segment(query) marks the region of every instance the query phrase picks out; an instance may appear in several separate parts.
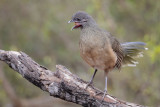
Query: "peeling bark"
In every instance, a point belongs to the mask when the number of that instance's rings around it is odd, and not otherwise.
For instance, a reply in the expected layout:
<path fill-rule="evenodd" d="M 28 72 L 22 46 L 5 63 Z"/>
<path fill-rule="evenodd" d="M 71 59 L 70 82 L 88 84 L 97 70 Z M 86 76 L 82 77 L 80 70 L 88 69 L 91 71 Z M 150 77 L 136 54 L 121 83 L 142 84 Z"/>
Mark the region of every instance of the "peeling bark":
<path fill-rule="evenodd" d="M 101 104 L 101 107 L 145 107 L 137 104 L 131 103 L 117 99 L 117 98 L 110 95 L 106 95 L 105 100 L 104 98 L 103 104 L 101 103 L 103 92 L 96 88 L 92 86 L 89 86 L 86 90 L 85 88 L 87 84 L 87 82 L 86 82 L 70 72 L 67 68 L 61 65 L 56 65 L 56 70 L 57 71 L 53 72 L 49 70 L 45 67 L 41 65 L 40 65 L 30 58 L 29 56 L 22 52 L 0 50 L 0 60 L 3 61 L 9 65 L 12 69 L 16 71 L 20 74 L 26 79 L 44 91 L 48 92 L 50 95 L 64 100 L 67 101 L 71 102 L 87 107 L 99 107 Z M 96 93 L 101 93 L 99 94 Z"/>

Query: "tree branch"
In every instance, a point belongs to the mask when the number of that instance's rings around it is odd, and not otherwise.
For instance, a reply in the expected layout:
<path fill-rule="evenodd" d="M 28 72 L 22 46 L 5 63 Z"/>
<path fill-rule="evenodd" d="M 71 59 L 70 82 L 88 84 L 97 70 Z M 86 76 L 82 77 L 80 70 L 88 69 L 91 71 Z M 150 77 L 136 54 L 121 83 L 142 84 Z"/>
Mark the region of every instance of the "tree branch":
<path fill-rule="evenodd" d="M 85 88 L 87 84 L 87 82 L 86 82 L 70 72 L 67 68 L 61 65 L 56 65 L 57 71 L 53 72 L 44 67 L 45 66 L 40 65 L 30 58 L 29 56 L 22 52 L 0 50 L 0 60 L 6 62 L 9 66 L 20 74 L 30 82 L 32 83 L 44 91 L 48 92 L 50 95 L 64 100 L 67 101 L 71 102 L 87 107 L 99 107 L 101 104 L 102 97 L 103 93 L 98 89 L 94 87 L 88 87 L 86 90 Z M 131 106 L 138 107 L 143 107 L 143 106 L 136 104 L 131 103 L 120 100 L 112 96 L 108 95 L 106 95 L 102 106 L 107 107 L 114 107 L 112 106 L 121 107 L 133 107 Z M 101 94 L 96 94 L 99 93 Z"/>

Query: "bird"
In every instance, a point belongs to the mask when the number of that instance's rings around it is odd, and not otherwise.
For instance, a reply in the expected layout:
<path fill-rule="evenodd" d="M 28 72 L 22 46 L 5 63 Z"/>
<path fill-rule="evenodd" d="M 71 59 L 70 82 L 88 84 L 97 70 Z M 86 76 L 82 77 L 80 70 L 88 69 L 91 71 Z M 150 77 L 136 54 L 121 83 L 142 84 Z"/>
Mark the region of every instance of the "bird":
<path fill-rule="evenodd" d="M 143 56 L 143 51 L 148 49 L 144 46 L 146 46 L 146 43 L 142 42 L 130 42 L 120 43 L 118 39 L 109 32 L 108 31 L 101 28 L 98 25 L 92 16 L 87 13 L 83 11 L 79 11 L 75 13 L 74 13 L 70 21 L 67 22 L 69 23 L 74 22 L 75 24 L 76 25 L 72 27 L 72 31 L 74 29 L 80 29 L 80 38 L 79 43 L 80 55 L 85 62 L 91 66 L 95 70 L 93 74 L 91 79 L 86 86 L 86 90 L 92 83 L 97 71 L 102 70 L 100 71 L 104 71 L 105 77 L 105 84 L 104 93 L 102 97 L 103 101 L 105 97 L 105 96 L 108 92 L 107 91 L 107 85 L 108 73 L 114 69 L 118 69 L 120 71 L 122 67 L 123 66 L 127 65 L 128 66 L 137 66 L 135 65 L 139 63 L 134 59 Z"/>

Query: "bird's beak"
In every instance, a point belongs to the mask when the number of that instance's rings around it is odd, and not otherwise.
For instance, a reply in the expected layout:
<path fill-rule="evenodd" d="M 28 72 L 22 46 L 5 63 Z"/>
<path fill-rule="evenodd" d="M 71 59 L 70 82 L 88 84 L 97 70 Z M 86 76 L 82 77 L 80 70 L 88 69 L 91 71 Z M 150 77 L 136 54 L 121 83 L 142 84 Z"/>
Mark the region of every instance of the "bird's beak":
<path fill-rule="evenodd" d="M 75 22 L 71 19 L 72 20 L 68 21 L 68 23 Z"/>
<path fill-rule="evenodd" d="M 81 25 L 81 23 L 77 21 L 75 21 L 72 19 L 69 21 L 67 22 L 70 23 L 74 22 L 75 24 L 76 25 L 72 27 L 71 30 L 72 32 L 72 30 L 80 27 Z"/>
<path fill-rule="evenodd" d="M 71 19 L 71 20 L 67 22 L 70 23 L 75 22 Z M 71 29 L 71 32 L 75 27 L 74 25 Z"/>

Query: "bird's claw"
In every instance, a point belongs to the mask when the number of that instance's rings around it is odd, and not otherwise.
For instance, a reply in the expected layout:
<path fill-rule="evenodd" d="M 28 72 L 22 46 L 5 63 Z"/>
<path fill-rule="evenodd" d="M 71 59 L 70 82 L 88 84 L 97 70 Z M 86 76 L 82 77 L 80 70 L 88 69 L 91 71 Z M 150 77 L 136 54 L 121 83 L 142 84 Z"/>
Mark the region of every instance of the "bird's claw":
<path fill-rule="evenodd" d="M 105 91 L 100 93 L 104 93 L 103 94 L 100 106 L 101 107 L 103 106 L 103 102 L 105 97 L 107 93 L 107 90 L 103 90 Z"/>
<path fill-rule="evenodd" d="M 93 86 L 93 83 L 91 81 L 86 85 L 85 89 L 86 89 L 90 86 Z"/>
<path fill-rule="evenodd" d="M 98 92 L 96 92 L 95 96 L 97 96 L 104 93 L 105 92 L 100 91 Z"/>
<path fill-rule="evenodd" d="M 107 90 L 105 90 L 102 98 L 102 102 L 103 102 L 105 97 L 107 93 Z"/>

